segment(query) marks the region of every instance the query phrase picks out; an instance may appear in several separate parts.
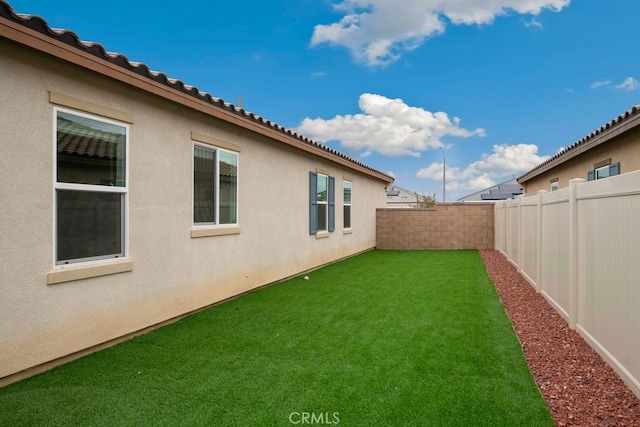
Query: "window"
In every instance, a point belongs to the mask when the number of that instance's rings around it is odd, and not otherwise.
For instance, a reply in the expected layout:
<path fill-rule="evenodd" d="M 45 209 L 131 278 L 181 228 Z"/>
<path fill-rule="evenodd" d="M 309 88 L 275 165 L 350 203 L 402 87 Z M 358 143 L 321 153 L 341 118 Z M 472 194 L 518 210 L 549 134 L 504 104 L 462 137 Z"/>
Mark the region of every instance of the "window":
<path fill-rule="evenodd" d="M 551 191 L 555 191 L 559 189 L 559 183 L 558 178 L 555 178 L 551 180 Z"/>
<path fill-rule="evenodd" d="M 128 126 L 117 122 L 67 110 L 54 108 L 56 133 L 55 170 L 55 264 L 59 265 L 96 260 L 126 257 L 127 227 L 127 205 L 128 187 L 127 166 Z"/>
<path fill-rule="evenodd" d="M 238 154 L 224 149 L 194 143 L 193 156 L 194 183 L 193 192 L 193 225 L 216 225 L 237 224 L 238 220 Z"/>
<path fill-rule="evenodd" d="M 328 215 L 328 176 L 319 174 L 317 176 L 317 189 L 316 193 L 317 209 L 317 231 L 327 231 Z"/>
<path fill-rule="evenodd" d="M 595 169 L 588 171 L 587 177 L 589 181 L 607 178 L 611 176 L 620 175 L 620 163 L 618 162 L 616 163 L 608 164 L 603 166 L 597 167 Z"/>
<path fill-rule="evenodd" d="M 351 215 L 352 193 L 352 182 L 344 179 L 343 184 L 343 226 L 346 230 L 351 228 Z"/>
<path fill-rule="evenodd" d="M 310 217 L 310 234 L 316 234 L 320 232 L 333 232 L 335 228 L 335 178 L 321 173 L 310 172 L 309 177 Z"/>

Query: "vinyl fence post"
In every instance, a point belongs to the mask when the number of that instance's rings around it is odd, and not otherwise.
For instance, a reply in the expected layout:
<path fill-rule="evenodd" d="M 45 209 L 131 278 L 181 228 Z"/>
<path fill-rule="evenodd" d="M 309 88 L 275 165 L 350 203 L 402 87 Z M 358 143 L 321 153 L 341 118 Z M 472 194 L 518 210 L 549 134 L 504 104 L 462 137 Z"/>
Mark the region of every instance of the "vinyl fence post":
<path fill-rule="evenodd" d="M 516 202 L 512 199 L 507 200 L 508 214 L 507 221 L 508 219 L 507 230 L 507 251 L 508 249 L 507 256 L 508 260 L 515 264 L 517 261 L 517 259 L 514 259 L 514 252 L 517 248 L 513 248 L 513 236 L 512 238 L 513 231 L 512 226 L 513 216 L 517 214 L 517 210 L 512 205 Z"/>
<path fill-rule="evenodd" d="M 505 222 L 507 226 L 504 235 L 505 240 L 504 245 L 505 253 L 509 261 L 513 261 L 511 259 L 511 198 L 504 201 L 508 203 L 505 204 Z"/>
<path fill-rule="evenodd" d="M 578 303 L 578 283 L 577 279 L 578 275 L 578 249 L 577 198 L 577 188 L 578 184 L 586 180 L 579 178 L 574 178 L 569 181 L 569 323 L 569 327 L 575 330 L 577 325 Z"/>
<path fill-rule="evenodd" d="M 495 205 L 495 212 L 494 219 L 495 223 L 494 227 L 495 237 L 494 239 L 495 249 L 500 251 L 504 255 L 506 255 L 505 239 L 505 201 L 498 201 Z"/>
<path fill-rule="evenodd" d="M 518 196 L 517 199 L 517 261 L 517 269 L 519 273 L 522 273 L 524 254 L 523 256 L 524 248 L 524 240 L 523 242 L 524 227 L 522 217 L 522 201 L 525 196 Z"/>
<path fill-rule="evenodd" d="M 543 258 L 543 202 L 544 194 L 548 192 L 547 190 L 539 190 L 537 193 L 537 213 L 536 220 L 537 224 L 536 243 L 536 278 L 537 278 L 535 286 L 538 293 L 541 290 L 543 285 L 543 278 L 542 274 Z"/>

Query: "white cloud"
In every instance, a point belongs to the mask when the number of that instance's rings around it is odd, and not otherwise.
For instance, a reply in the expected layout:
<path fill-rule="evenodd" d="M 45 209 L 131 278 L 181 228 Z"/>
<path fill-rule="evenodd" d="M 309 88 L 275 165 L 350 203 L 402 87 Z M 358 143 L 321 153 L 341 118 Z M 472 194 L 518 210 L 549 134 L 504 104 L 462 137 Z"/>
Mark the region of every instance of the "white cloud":
<path fill-rule="evenodd" d="M 311 75 L 312 78 L 320 78 L 326 76 L 326 72 L 322 71 L 317 71 L 319 72 L 312 72 Z"/>
<path fill-rule="evenodd" d="M 529 28 L 533 28 L 544 29 L 544 28 L 543 24 L 539 21 L 537 20 L 535 16 L 533 16 L 529 21 L 525 20 L 523 21 L 525 26 Z"/>
<path fill-rule="evenodd" d="M 600 80 L 602 81 L 597 81 L 593 82 L 590 86 L 591 89 L 598 89 L 599 87 L 608 86 L 612 83 L 610 80 Z"/>
<path fill-rule="evenodd" d="M 305 118 L 295 131 L 320 142 L 339 141 L 343 147 L 355 151 L 363 151 L 360 156 L 366 156 L 376 152 L 386 156 L 400 156 L 407 155 L 419 157 L 422 151 L 443 146 L 442 138 L 446 136 L 459 137 L 485 136 L 484 129 L 468 130 L 460 127 L 460 119 L 456 117 L 450 119 L 447 113 L 441 112 L 434 113 L 418 107 L 410 107 L 400 99 L 391 99 L 380 95 L 365 93 L 359 97 L 359 106 L 364 114 L 346 115 L 339 115 L 327 120 L 320 118 L 313 119 Z"/>
<path fill-rule="evenodd" d="M 632 91 L 640 89 L 640 82 L 634 78 L 632 77 L 627 77 L 621 84 L 614 86 L 618 89 L 626 90 L 628 91 Z"/>
<path fill-rule="evenodd" d="M 373 66 L 384 66 L 398 59 L 403 52 L 412 50 L 423 44 L 426 39 L 444 32 L 448 22 L 457 25 L 473 25 L 490 24 L 498 16 L 514 13 L 532 15 L 528 25 L 542 26 L 535 18 L 545 10 L 559 11 L 569 4 L 571 0 L 403 0 L 400 6 L 397 0 L 343 0 L 334 5 L 335 10 L 344 14 L 340 20 L 331 24 L 315 26 L 311 41 L 311 46 L 327 43 L 346 47 L 357 61 Z"/>
<path fill-rule="evenodd" d="M 549 156 L 538 156 L 538 146 L 531 144 L 526 144 L 508 145 L 493 145 L 493 154 L 483 154 L 480 160 L 473 162 L 464 169 L 446 165 L 446 186 L 448 190 L 466 190 L 471 191 L 483 189 L 497 184 L 496 180 L 503 181 L 531 169 L 546 160 Z M 421 169 L 415 176 L 441 182 L 443 173 L 443 163 L 433 163 L 426 168 Z"/>

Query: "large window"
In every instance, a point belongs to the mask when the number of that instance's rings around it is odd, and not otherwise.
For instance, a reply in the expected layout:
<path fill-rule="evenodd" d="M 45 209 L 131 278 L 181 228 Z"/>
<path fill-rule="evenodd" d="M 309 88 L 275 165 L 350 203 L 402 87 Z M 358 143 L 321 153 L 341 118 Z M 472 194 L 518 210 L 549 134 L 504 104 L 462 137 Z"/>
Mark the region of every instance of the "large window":
<path fill-rule="evenodd" d="M 122 257 L 126 257 L 127 180 L 127 159 L 128 129 L 127 125 L 68 110 L 55 109 L 56 148 L 55 155 L 55 265 L 62 265 L 79 262 Z"/>
<path fill-rule="evenodd" d="M 193 225 L 238 224 L 238 182 L 237 178 L 238 164 L 238 154 L 233 152 L 214 147 L 194 143 L 193 160 L 194 179 L 193 196 Z"/>
<path fill-rule="evenodd" d="M 344 179 L 343 184 L 343 226 L 345 229 L 349 229 L 352 227 L 351 222 L 351 216 L 352 194 L 352 182 Z"/>
<path fill-rule="evenodd" d="M 310 234 L 316 234 L 320 232 L 334 231 L 335 225 L 335 178 L 321 173 L 310 172 L 309 179 L 310 215 Z"/>

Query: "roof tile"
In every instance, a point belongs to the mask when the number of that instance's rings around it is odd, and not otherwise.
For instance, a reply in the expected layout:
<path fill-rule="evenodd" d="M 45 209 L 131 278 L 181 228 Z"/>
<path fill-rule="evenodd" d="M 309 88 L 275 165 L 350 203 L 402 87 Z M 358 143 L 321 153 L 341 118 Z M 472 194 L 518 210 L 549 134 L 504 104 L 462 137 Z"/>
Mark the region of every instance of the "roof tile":
<path fill-rule="evenodd" d="M 305 144 L 316 147 L 361 167 L 382 175 L 387 175 L 376 169 L 324 145 L 311 140 L 261 117 L 246 111 L 200 90 L 194 86 L 186 85 L 179 79 L 170 78 L 164 73 L 150 70 L 145 63 L 130 61 L 124 54 L 107 52 L 102 45 L 92 42 L 81 41 L 76 33 L 69 30 L 51 28 L 43 18 L 33 15 L 16 13 L 6 1 L 0 0 L 0 18 L 4 18 L 50 37 L 128 70 L 208 103 L 214 107 L 224 109 L 261 125 L 278 131 Z"/>
<path fill-rule="evenodd" d="M 596 137 L 603 133 L 608 131 L 621 124 L 626 122 L 640 113 L 640 105 L 636 105 L 622 114 L 613 119 L 579 140 L 575 142 L 568 147 L 560 151 L 553 156 L 533 168 L 522 175 L 519 180 L 524 177 L 533 173 L 547 165 L 565 156 L 572 151 L 592 141 Z"/>

